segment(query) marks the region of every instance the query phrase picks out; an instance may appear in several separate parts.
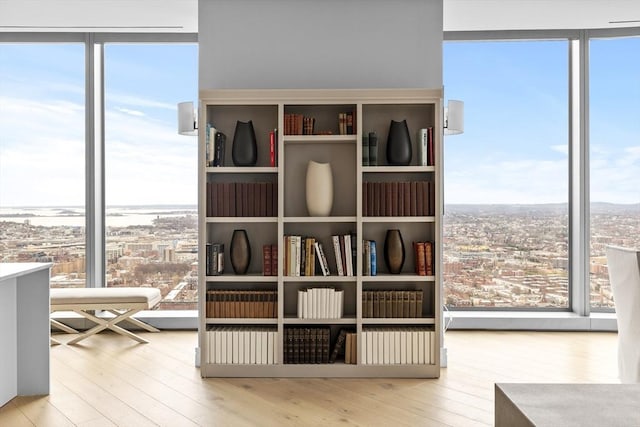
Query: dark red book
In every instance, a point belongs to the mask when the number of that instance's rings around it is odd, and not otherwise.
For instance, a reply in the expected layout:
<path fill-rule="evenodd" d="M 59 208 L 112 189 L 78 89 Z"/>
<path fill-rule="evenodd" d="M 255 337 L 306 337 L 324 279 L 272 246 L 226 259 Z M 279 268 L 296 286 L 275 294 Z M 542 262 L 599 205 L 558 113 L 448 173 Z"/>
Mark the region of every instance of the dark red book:
<path fill-rule="evenodd" d="M 428 215 L 434 216 L 435 214 L 435 186 L 434 182 L 429 182 L 429 210 Z"/>
<path fill-rule="evenodd" d="M 224 194 L 223 183 L 216 183 L 216 188 L 217 212 L 216 216 L 224 216 Z"/>
<path fill-rule="evenodd" d="M 397 182 L 397 194 L 397 205 L 398 207 L 397 216 L 403 216 L 405 215 L 404 210 L 404 183 L 400 182 Z"/>
<path fill-rule="evenodd" d="M 276 131 L 275 129 L 269 132 L 269 140 L 270 146 L 269 150 L 270 156 L 270 165 L 271 167 L 275 167 L 277 163 L 276 156 L 277 155 L 276 150 L 277 142 L 276 135 Z"/>
<path fill-rule="evenodd" d="M 266 197 L 265 202 L 266 208 L 266 212 L 265 216 L 271 217 L 274 216 L 273 197 L 273 187 L 274 187 L 273 183 L 268 183 L 267 182 L 265 192 L 266 190 Z"/>
<path fill-rule="evenodd" d="M 420 184 L 421 184 L 420 189 L 421 187 L 421 197 L 423 201 L 422 209 L 422 213 L 419 212 L 419 216 L 420 215 L 426 216 L 429 215 L 429 202 L 430 198 L 428 193 L 429 187 L 428 182 L 424 181 L 421 181 Z"/>
<path fill-rule="evenodd" d="M 427 130 L 427 165 L 431 166 L 435 165 L 434 150 L 433 129 L 433 127 L 428 127 Z"/>
<path fill-rule="evenodd" d="M 271 268 L 271 272 L 273 276 L 277 276 L 278 268 L 278 247 L 276 243 L 275 245 L 271 245 L 271 260 L 272 264 Z M 274 317 L 276 317 L 275 314 Z"/>
<path fill-rule="evenodd" d="M 242 208 L 243 212 L 243 216 L 247 217 L 250 216 L 249 203 L 249 195 L 250 183 L 242 183 L 243 191 Z"/>
<path fill-rule="evenodd" d="M 391 197 L 390 204 L 391 210 L 390 208 L 391 213 L 389 213 L 393 216 L 398 216 L 399 206 L 399 205 L 398 182 L 391 182 L 389 184 L 391 188 Z"/>
<path fill-rule="evenodd" d="M 247 205 L 246 216 L 252 217 L 255 216 L 254 203 L 254 198 L 255 196 L 254 191 L 255 183 L 248 183 L 246 184 L 247 188 L 247 192 L 246 196 Z"/>
<path fill-rule="evenodd" d="M 267 215 L 267 191 L 268 187 L 272 184 L 266 182 L 262 182 L 258 185 L 260 185 L 260 216 L 262 217 L 266 217 Z"/>
<path fill-rule="evenodd" d="M 362 215 L 364 216 L 368 216 L 368 187 L 369 183 L 365 181 L 362 184 Z"/>
<path fill-rule="evenodd" d="M 426 269 L 425 246 L 425 242 L 413 242 L 414 251 L 415 259 L 415 271 L 417 275 L 423 276 L 427 276 Z"/>
<path fill-rule="evenodd" d="M 213 198 L 212 189 L 212 184 L 208 182 L 206 184 L 206 216 L 209 217 L 213 216 L 212 213 L 212 196 Z"/>
<path fill-rule="evenodd" d="M 230 216 L 230 185 L 232 184 L 224 182 L 226 183 L 222 183 L 223 193 L 222 198 L 223 196 L 223 209 L 222 216 L 226 217 Z"/>
<path fill-rule="evenodd" d="M 423 215 L 424 204 L 423 191 L 423 181 L 422 183 L 421 181 L 416 183 L 416 215 L 420 216 Z"/>
<path fill-rule="evenodd" d="M 426 275 L 430 276 L 434 274 L 433 265 L 433 243 L 431 242 L 426 242 L 424 243 L 425 247 L 425 267 Z"/>
<path fill-rule="evenodd" d="M 414 181 L 410 182 L 410 208 L 411 216 L 417 216 L 417 207 L 418 183 Z"/>
<path fill-rule="evenodd" d="M 236 215 L 236 183 L 230 183 L 229 192 L 229 215 L 233 217 L 237 216 Z"/>
<path fill-rule="evenodd" d="M 272 274 L 272 258 L 271 245 L 263 245 L 263 275 L 266 276 L 271 276 Z"/>
<path fill-rule="evenodd" d="M 409 182 L 403 182 L 402 184 L 404 195 L 404 215 L 406 216 L 410 216 L 411 214 L 411 183 Z"/>
<path fill-rule="evenodd" d="M 391 182 L 386 182 L 385 185 L 385 215 L 388 216 L 393 216 L 393 195 L 392 188 L 393 186 Z"/>

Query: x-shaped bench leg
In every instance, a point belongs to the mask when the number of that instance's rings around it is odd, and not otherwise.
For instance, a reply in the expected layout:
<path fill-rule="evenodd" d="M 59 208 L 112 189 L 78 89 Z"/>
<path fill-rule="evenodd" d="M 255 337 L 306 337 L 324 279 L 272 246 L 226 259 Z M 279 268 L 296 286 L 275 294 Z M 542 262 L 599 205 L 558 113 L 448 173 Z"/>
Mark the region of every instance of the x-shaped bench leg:
<path fill-rule="evenodd" d="M 140 311 L 140 309 L 131 309 L 123 312 L 111 319 L 103 319 L 81 310 L 73 310 L 73 311 L 94 322 L 98 325 L 86 331 L 79 336 L 68 342 L 68 344 L 76 344 L 82 340 L 83 340 L 106 329 L 110 329 L 122 335 L 127 336 L 141 343 L 148 343 L 148 341 L 141 337 L 117 325 L 119 323 L 124 320 L 133 320 L 128 318 Z"/>
<path fill-rule="evenodd" d="M 141 321 L 138 319 L 131 317 L 129 317 L 125 320 L 133 324 L 150 332 L 160 332 L 160 330 L 154 327 L 153 326 Z M 121 314 L 123 314 L 122 313 L 116 310 L 106 310 L 109 312 L 117 316 Z"/>

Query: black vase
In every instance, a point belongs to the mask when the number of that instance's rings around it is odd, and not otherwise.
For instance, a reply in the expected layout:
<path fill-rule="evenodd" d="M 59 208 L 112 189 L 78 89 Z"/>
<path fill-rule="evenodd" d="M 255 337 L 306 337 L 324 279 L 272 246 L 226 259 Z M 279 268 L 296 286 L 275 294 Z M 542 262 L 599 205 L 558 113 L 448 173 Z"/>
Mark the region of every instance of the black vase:
<path fill-rule="evenodd" d="M 254 166 L 257 161 L 257 148 L 256 137 L 251 119 L 247 122 L 237 121 L 234 136 L 232 147 L 232 159 L 235 166 Z"/>
<path fill-rule="evenodd" d="M 389 273 L 394 274 L 398 274 L 401 272 L 405 259 L 405 250 L 403 240 L 399 229 L 391 229 L 387 231 L 384 244 L 384 260 Z"/>
<path fill-rule="evenodd" d="M 230 258 L 233 269 L 236 274 L 246 274 L 251 260 L 251 249 L 246 230 L 241 229 L 239 230 L 234 230 L 232 236 L 230 247 Z"/>
<path fill-rule="evenodd" d="M 412 144 L 406 120 L 400 122 L 391 120 L 388 136 L 386 149 L 387 163 L 391 165 L 405 166 L 410 164 L 412 156 Z"/>

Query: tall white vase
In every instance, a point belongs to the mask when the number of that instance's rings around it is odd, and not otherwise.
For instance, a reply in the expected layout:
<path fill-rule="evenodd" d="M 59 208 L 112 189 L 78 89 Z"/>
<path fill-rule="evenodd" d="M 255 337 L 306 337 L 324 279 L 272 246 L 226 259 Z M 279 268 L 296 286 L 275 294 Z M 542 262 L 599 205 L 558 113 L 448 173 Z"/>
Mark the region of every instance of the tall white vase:
<path fill-rule="evenodd" d="M 306 199 L 307 209 L 310 216 L 329 216 L 331 212 L 333 201 L 333 184 L 332 171 L 330 163 L 320 163 L 313 161 L 309 161 L 307 166 L 306 183 Z"/>

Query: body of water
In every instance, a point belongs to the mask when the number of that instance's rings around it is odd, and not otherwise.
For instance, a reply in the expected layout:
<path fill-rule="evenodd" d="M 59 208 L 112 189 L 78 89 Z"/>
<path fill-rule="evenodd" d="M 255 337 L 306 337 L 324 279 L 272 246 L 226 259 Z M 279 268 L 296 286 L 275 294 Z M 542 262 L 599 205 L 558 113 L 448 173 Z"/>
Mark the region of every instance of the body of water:
<path fill-rule="evenodd" d="M 85 214 L 83 208 L 75 207 L 12 207 L 10 208 L 0 208 L 0 221 L 23 223 L 28 220 L 31 225 L 49 227 L 56 226 L 85 227 Z M 183 217 L 187 215 L 197 215 L 197 206 L 151 206 L 129 207 L 110 207 L 106 209 L 106 227 L 123 227 L 135 225 L 152 225 L 152 221 L 157 218 Z"/>

